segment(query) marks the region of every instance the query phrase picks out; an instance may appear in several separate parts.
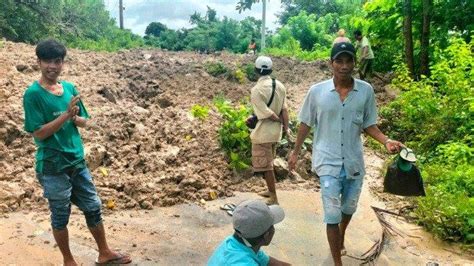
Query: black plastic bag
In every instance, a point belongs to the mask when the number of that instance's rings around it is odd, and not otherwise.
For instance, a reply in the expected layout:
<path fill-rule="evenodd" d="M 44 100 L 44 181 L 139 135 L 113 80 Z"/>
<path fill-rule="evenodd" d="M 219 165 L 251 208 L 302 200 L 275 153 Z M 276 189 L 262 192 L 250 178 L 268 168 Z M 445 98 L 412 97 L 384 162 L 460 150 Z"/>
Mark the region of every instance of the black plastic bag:
<path fill-rule="evenodd" d="M 404 160 L 399 158 L 400 159 L 394 161 L 388 168 L 385 176 L 384 183 L 384 191 L 393 194 L 403 196 L 424 196 L 426 195 L 424 190 L 422 177 L 420 172 L 416 165 L 412 164 L 409 170 L 405 171 L 401 170 L 398 166 L 399 160 Z M 407 163 L 406 161 L 403 163 Z"/>

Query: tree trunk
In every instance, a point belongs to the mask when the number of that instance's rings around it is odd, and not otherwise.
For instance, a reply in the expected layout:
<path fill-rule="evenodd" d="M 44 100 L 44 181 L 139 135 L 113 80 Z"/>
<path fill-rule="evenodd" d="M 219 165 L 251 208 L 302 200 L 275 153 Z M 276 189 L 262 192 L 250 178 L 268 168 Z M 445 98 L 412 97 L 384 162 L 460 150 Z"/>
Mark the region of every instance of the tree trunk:
<path fill-rule="evenodd" d="M 429 76 L 429 46 L 430 32 L 431 12 L 432 4 L 432 0 L 422 0 L 422 10 L 423 16 L 422 27 L 421 40 L 420 63 L 420 74 L 422 75 Z"/>
<path fill-rule="evenodd" d="M 403 23 L 403 32 L 405 44 L 405 57 L 408 69 L 412 78 L 414 78 L 414 64 L 413 49 L 412 26 L 412 1 L 410 0 L 404 0 L 403 7 L 404 22 Z"/>

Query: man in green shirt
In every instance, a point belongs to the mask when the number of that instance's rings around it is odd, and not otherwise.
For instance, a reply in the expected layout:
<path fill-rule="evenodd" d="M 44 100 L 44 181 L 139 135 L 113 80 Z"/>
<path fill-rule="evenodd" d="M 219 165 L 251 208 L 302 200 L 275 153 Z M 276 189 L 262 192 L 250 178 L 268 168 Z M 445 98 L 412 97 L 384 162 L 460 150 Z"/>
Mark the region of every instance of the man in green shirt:
<path fill-rule="evenodd" d="M 84 151 L 82 141 L 77 127 L 87 127 L 89 116 L 74 85 L 65 81 L 57 81 L 61 73 L 66 53 L 65 46 L 54 40 L 47 40 L 39 43 L 36 48 L 36 53 L 41 73 L 41 78 L 33 83 L 24 93 L 23 104 L 25 115 L 24 127 L 27 132 L 31 133 L 37 146 L 36 161 L 36 171 L 37 177 L 44 190 L 44 197 L 48 199 L 52 222 L 53 234 L 64 260 L 64 265 L 77 265 L 70 250 L 67 226 L 71 210 L 71 203 L 77 205 L 85 215 L 87 225 L 98 246 L 99 254 L 96 264 L 124 264 L 132 262 L 130 257 L 113 251 L 108 247 L 101 215 L 101 204 L 89 170 L 84 159 Z"/>

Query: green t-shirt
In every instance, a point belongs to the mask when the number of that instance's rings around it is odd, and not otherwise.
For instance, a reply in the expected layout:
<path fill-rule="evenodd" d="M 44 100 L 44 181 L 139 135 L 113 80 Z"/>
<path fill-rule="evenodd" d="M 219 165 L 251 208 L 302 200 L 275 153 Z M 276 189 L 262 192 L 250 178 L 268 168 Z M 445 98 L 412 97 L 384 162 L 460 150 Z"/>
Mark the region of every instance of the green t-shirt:
<path fill-rule="evenodd" d="M 79 168 L 85 168 L 83 144 L 78 130 L 74 123 L 68 119 L 58 131 L 51 136 L 43 140 L 34 138 L 36 144 L 38 148 L 36 155 L 36 172 L 46 174 L 54 174 L 63 172 L 64 170 L 72 167 Z M 36 81 L 24 92 L 23 103 L 25 118 L 24 127 L 27 132 L 32 133 L 58 117 L 67 110 L 70 100 L 78 93 L 73 84 L 63 81 L 61 83 L 63 87 L 63 94 L 60 96 L 55 95 L 46 90 Z M 80 100 L 78 106 L 80 107 L 79 116 L 89 118 L 87 111 Z"/>

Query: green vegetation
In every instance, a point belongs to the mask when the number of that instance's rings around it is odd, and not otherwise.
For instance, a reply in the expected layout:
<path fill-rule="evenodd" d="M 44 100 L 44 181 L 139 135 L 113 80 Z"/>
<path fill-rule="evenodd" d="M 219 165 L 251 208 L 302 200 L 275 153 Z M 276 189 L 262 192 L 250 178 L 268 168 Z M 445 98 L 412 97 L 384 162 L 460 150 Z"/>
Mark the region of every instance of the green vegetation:
<path fill-rule="evenodd" d="M 20 3 L 14 0 L 5 0 L 0 2 L 0 36 L 4 37 L 9 40 L 20 42 L 35 43 L 45 38 L 52 37 L 64 42 L 70 47 L 92 50 L 96 50 L 115 51 L 120 49 L 138 47 L 144 45 L 143 39 L 127 30 L 121 30 L 115 25 L 115 21 L 111 19 L 102 2 L 94 0 L 70 0 L 66 1 L 46 0 L 39 1 L 39 3 Z"/>
<path fill-rule="evenodd" d="M 474 244 L 474 95 L 473 86 L 474 74 L 472 70 L 474 66 L 474 58 L 472 54 L 473 44 L 465 42 L 458 38 L 452 38 L 448 47 L 443 50 L 438 49 L 434 54 L 434 63 L 431 67 L 431 77 L 424 77 L 419 81 L 415 81 L 410 78 L 406 67 L 400 65 L 397 69 L 398 75 L 393 84 L 404 92 L 397 99 L 381 110 L 381 114 L 385 121 L 382 127 L 389 131 L 395 139 L 399 139 L 415 150 L 420 156 L 420 160 L 427 189 L 427 197 L 417 199 L 418 207 L 415 211 L 419 222 L 442 239 L 461 241 Z"/>
<path fill-rule="evenodd" d="M 208 117 L 210 109 L 208 106 L 202 106 L 197 104 L 192 106 L 191 111 L 192 116 L 201 120 L 204 120 Z"/>
<path fill-rule="evenodd" d="M 219 137 L 219 142 L 221 147 L 225 152 L 228 158 L 230 167 L 236 170 L 244 170 L 249 168 L 251 164 L 251 144 L 248 127 L 246 125 L 246 120 L 251 113 L 251 109 L 248 104 L 242 103 L 234 107 L 230 101 L 226 100 L 222 97 L 218 97 L 214 100 L 214 104 L 219 113 L 222 115 L 223 121 L 218 131 Z"/>
<path fill-rule="evenodd" d="M 225 50 L 237 53 L 246 53 L 248 45 L 253 38 L 257 41 L 257 47 L 261 46 L 259 43 L 261 26 L 261 22 L 252 17 L 248 17 L 241 21 L 237 21 L 226 17 L 219 19 L 214 9 L 209 7 L 205 15 L 196 12 L 190 16 L 190 21 L 194 27 L 190 29 L 181 29 L 177 30 L 169 29 L 160 23 L 152 22 L 147 28 L 145 39 L 145 43 L 148 45 L 174 51 L 191 50 L 206 53 Z"/>
<path fill-rule="evenodd" d="M 221 62 L 206 62 L 204 65 L 204 70 L 205 68 L 206 72 L 215 77 L 228 73 L 230 70 Z"/>

